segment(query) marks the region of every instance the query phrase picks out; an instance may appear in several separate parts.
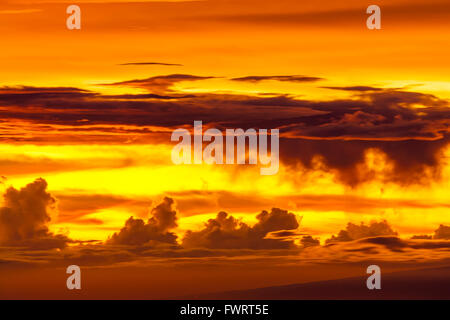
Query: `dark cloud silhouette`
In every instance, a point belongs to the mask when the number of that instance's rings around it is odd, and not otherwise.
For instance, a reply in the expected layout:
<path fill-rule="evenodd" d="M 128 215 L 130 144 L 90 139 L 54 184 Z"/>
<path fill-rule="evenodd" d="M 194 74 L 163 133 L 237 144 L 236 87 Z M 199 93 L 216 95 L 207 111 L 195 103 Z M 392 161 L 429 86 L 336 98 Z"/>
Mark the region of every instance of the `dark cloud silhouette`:
<path fill-rule="evenodd" d="M 6 246 L 23 246 L 38 249 L 63 248 L 71 240 L 63 235 L 56 235 L 50 232 L 47 226 L 51 219 L 50 215 L 50 211 L 55 208 L 56 200 L 51 194 L 47 192 L 47 184 L 44 179 L 40 178 L 18 190 L 12 187 L 8 188 L 4 195 L 4 206 L 0 208 L 0 244 Z"/>
<path fill-rule="evenodd" d="M 441 224 L 435 232 L 433 238 L 434 239 L 441 239 L 450 240 L 450 226 L 443 225 Z"/>
<path fill-rule="evenodd" d="M 361 141 L 294 139 L 280 139 L 280 157 L 285 163 L 294 167 L 299 163 L 311 170 L 315 168 L 314 158 L 318 157 L 322 160 L 326 168 L 335 172 L 339 180 L 347 185 L 354 186 L 372 180 L 375 173 L 364 166 L 357 166 L 364 164 L 366 151 L 370 149 L 381 151 L 394 168 L 384 176 L 385 182 L 395 182 L 401 184 L 417 183 L 426 185 L 431 179 L 440 179 L 442 152 L 450 142 L 450 136 L 443 137 L 445 138 L 432 141 L 421 140 L 389 141 Z"/>
<path fill-rule="evenodd" d="M 302 236 L 306 234 L 304 233 L 300 233 L 296 230 L 283 230 L 279 231 L 273 231 L 268 233 L 265 237 L 265 239 L 272 239 L 288 241 L 294 241 L 298 239 Z M 299 218 L 298 223 L 300 223 L 301 219 L 300 220 Z"/>
<path fill-rule="evenodd" d="M 176 74 L 119 82 L 111 85 L 135 86 L 145 88 L 151 92 L 147 94 L 102 95 L 98 93 L 74 88 L 3 87 L 0 91 L 0 105 L 5 106 L 0 111 L 1 118 L 27 121 L 40 124 L 39 135 L 45 134 L 45 127 L 54 133 L 53 125 L 72 126 L 66 139 L 73 139 L 75 132 L 83 133 L 79 138 L 114 143 L 121 137 L 128 141 L 127 135 L 144 142 L 151 137 L 160 141 L 170 141 L 163 133 L 153 133 L 141 126 L 159 127 L 164 131 L 187 125 L 192 125 L 194 120 L 202 120 L 205 125 L 213 125 L 217 128 L 281 128 L 280 155 L 282 163 L 295 168 L 299 165 L 314 171 L 317 157 L 322 160 L 322 170 L 333 171 L 341 182 L 352 186 L 373 179 L 375 173 L 364 167 L 366 151 L 371 148 L 384 154 L 394 169 L 385 173 L 384 179 L 402 184 L 418 183 L 423 184 L 440 177 L 442 157 L 442 151 L 450 142 L 450 110 L 448 101 L 429 94 L 399 90 L 357 86 L 345 88 L 353 93 L 351 98 L 326 101 L 305 100 L 285 95 L 273 96 L 256 96 L 210 93 L 187 95 L 169 88 L 178 81 L 192 81 L 212 78 Z M 9 133 L 1 139 L 35 142 L 41 139 L 32 134 L 12 137 Z M 85 127 L 102 124 L 103 128 Z M 109 132 L 121 133 L 117 135 L 106 134 Z M 106 131 L 104 135 L 98 133 L 102 130 Z M 134 126 L 129 128 L 120 125 Z"/>
<path fill-rule="evenodd" d="M 414 235 L 410 238 L 413 240 L 431 240 L 433 237 L 430 235 Z"/>
<path fill-rule="evenodd" d="M 169 231 L 177 227 L 177 214 L 175 209 L 173 207 L 175 202 L 170 198 L 165 197 L 161 203 L 151 210 L 152 215 L 146 223 L 141 219 L 135 219 L 131 217 L 125 222 L 125 226 L 117 233 L 114 233 L 107 241 L 108 244 L 123 245 L 142 245 L 149 244 L 153 245 L 164 244 L 176 244 L 177 235 L 173 232 Z"/>
<path fill-rule="evenodd" d="M 233 78 L 231 80 L 237 81 L 256 82 L 268 80 L 271 80 L 287 82 L 312 82 L 322 80 L 324 79 L 317 77 L 306 76 L 300 75 L 285 75 L 283 76 L 247 76 L 243 77 Z"/>
<path fill-rule="evenodd" d="M 10 187 L 5 194 L 5 207 L 0 209 L 0 245 L 11 247 L 5 262 L 0 262 L 0 267 L 29 266 L 38 266 L 43 260 L 61 267 L 70 263 L 95 266 L 110 265 L 123 262 L 136 263 L 147 262 L 155 263 L 154 258 L 164 259 L 157 263 L 171 262 L 178 263 L 178 258 L 187 263 L 198 263 L 194 259 L 203 258 L 219 258 L 222 264 L 224 258 L 251 257 L 255 259 L 268 259 L 284 257 L 286 263 L 299 263 L 299 259 L 304 263 L 315 263 L 320 260 L 330 262 L 353 262 L 380 259 L 392 262 L 399 261 L 410 261 L 412 256 L 432 257 L 433 261 L 437 259 L 447 259 L 450 246 L 448 226 L 440 225 L 431 241 L 431 236 L 417 236 L 410 240 L 401 239 L 386 220 L 364 224 L 348 223 L 346 227 L 321 245 L 319 239 L 303 233 L 298 232 L 299 221 L 294 214 L 282 209 L 274 208 L 270 211 L 263 211 L 256 216 L 257 222 L 251 226 L 222 211 L 217 214 L 216 218 L 208 220 L 202 229 L 195 231 L 187 231 L 180 245 L 177 241 L 177 213 L 173 199 L 166 197 L 151 210 L 151 217 L 146 221 L 130 217 L 120 231 L 115 233 L 104 243 L 96 240 L 84 241 L 69 240 L 66 236 L 50 234 L 47 225 L 50 220 L 49 212 L 55 204 L 55 199 L 46 191 L 47 185 L 44 179 L 39 179 L 19 190 Z M 63 248 L 69 242 L 79 245 Z M 47 250 L 52 248 L 62 248 L 62 251 Z M 103 199 L 109 203 L 115 199 Z"/>
<path fill-rule="evenodd" d="M 230 249 L 240 249 L 244 248 L 255 249 L 272 249 L 295 248 L 295 243 L 291 240 L 268 239 L 266 236 L 269 232 L 284 230 L 292 230 L 297 229 L 299 225 L 294 214 L 274 207 L 270 212 L 264 211 L 257 215 L 258 222 L 252 227 L 246 224 L 223 211 L 218 213 L 216 219 L 209 219 L 202 230 L 198 231 L 188 231 L 185 235 L 182 242 L 183 247 L 190 248 L 207 248 Z"/>
<path fill-rule="evenodd" d="M 375 87 L 367 86 L 346 86 L 342 87 L 330 86 L 323 86 L 325 87 L 321 87 L 321 88 L 337 90 L 350 91 L 359 91 L 363 92 L 370 91 L 382 91 L 385 89 Z"/>
<path fill-rule="evenodd" d="M 447 226 L 442 224 L 434 231 L 434 235 L 415 235 L 411 237 L 411 239 L 436 240 L 450 240 L 450 226 Z"/>
<path fill-rule="evenodd" d="M 390 250 L 395 252 L 399 252 L 405 249 L 417 249 L 415 250 L 424 249 L 428 250 L 439 249 L 450 249 L 450 241 L 421 241 L 413 240 L 415 241 L 405 240 L 401 239 L 397 237 L 387 236 L 377 236 L 363 239 L 358 241 L 360 243 L 368 243 L 372 244 L 381 245 Z"/>
<path fill-rule="evenodd" d="M 384 220 L 379 222 L 373 221 L 368 225 L 363 224 L 357 225 L 352 223 L 348 223 L 345 230 L 340 230 L 337 236 L 333 235 L 331 238 L 326 240 L 326 243 L 341 242 L 351 241 L 359 239 L 371 237 L 382 236 L 397 235 L 397 232 L 394 232 L 391 227 L 386 220 Z"/>
<path fill-rule="evenodd" d="M 156 76 L 144 79 L 138 79 L 118 82 L 102 85 L 115 86 L 126 86 L 142 88 L 148 90 L 152 92 L 162 92 L 171 91 L 170 88 L 176 83 L 184 81 L 194 81 L 210 79 L 215 78 L 210 76 L 197 76 L 185 74 L 169 74 L 171 75 Z"/>
<path fill-rule="evenodd" d="M 320 240 L 309 235 L 305 236 L 304 235 L 300 241 L 304 248 L 308 247 L 319 246 L 320 244 Z"/>

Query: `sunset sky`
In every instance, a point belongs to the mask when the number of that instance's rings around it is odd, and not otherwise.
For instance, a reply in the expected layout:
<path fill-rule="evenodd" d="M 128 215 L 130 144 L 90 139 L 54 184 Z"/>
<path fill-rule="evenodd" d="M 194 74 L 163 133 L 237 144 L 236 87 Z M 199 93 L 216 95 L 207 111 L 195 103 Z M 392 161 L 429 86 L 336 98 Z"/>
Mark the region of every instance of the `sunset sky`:
<path fill-rule="evenodd" d="M 97 284 L 86 297 L 118 297 L 106 290 L 109 272 L 120 279 L 123 288 L 140 282 L 138 275 L 154 273 L 147 287 L 134 290 L 135 297 L 164 298 L 182 295 L 173 291 L 189 289 L 189 293 L 242 289 L 363 275 L 369 261 L 378 261 L 388 270 L 450 265 L 450 5 L 449 1 L 403 0 L 381 1 L 217 0 L 185 1 L 83 1 L 19 0 L 0 3 L 0 190 L 3 195 L 0 210 L 0 285 L 0 298 L 37 296 L 43 280 L 52 283 L 45 289 L 50 297 L 59 290 L 51 274 L 57 271 L 64 281 L 64 267 L 73 263 L 90 269 Z M 259 165 L 173 165 L 171 133 L 178 128 L 192 129 L 194 120 L 202 120 L 205 128 L 280 129 L 280 171 L 274 176 L 260 176 Z M 82 30 L 66 29 L 67 5 L 76 3 L 81 7 Z M 366 28 L 366 6 L 377 3 L 381 8 L 381 31 Z M 215 285 L 208 283 L 226 270 L 227 275 Z M 132 277 L 127 268 L 139 268 Z M 194 277 L 200 282 L 192 289 Z"/>

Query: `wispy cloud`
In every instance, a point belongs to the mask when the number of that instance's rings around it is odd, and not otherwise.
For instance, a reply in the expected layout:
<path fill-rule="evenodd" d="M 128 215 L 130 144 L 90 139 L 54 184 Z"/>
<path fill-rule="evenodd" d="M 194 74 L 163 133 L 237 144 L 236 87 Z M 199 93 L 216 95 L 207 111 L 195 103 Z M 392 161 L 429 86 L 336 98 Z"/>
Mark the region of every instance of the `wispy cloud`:
<path fill-rule="evenodd" d="M 44 10 L 40 9 L 12 9 L 8 10 L 0 10 L 0 14 L 23 14 L 34 13 L 41 12 Z"/>
<path fill-rule="evenodd" d="M 250 76 L 235 78 L 234 78 L 230 80 L 239 81 L 256 82 L 268 80 L 280 81 L 291 82 L 312 82 L 322 80 L 324 79 L 317 77 L 306 76 L 300 75 L 283 75 L 281 76 Z"/>
<path fill-rule="evenodd" d="M 137 65 L 135 66 L 144 65 L 152 65 L 169 66 L 183 66 L 182 64 L 172 63 L 154 62 L 129 62 L 131 63 L 126 63 L 118 64 L 122 66 L 126 66 Z"/>

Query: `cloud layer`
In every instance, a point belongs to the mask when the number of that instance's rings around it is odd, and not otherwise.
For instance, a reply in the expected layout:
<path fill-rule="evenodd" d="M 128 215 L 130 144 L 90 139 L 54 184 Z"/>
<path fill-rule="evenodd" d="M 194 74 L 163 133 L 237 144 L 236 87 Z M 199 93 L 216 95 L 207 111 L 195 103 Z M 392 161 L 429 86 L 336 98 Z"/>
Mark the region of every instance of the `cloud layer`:
<path fill-rule="evenodd" d="M 269 211 L 263 210 L 256 217 L 257 222 L 252 225 L 245 223 L 221 210 L 214 219 L 209 219 L 199 230 L 188 230 L 182 238 L 178 237 L 178 213 L 173 199 L 166 197 L 150 210 L 150 218 L 146 221 L 130 217 L 125 223 L 124 227 L 114 234 L 104 243 L 97 241 L 77 241 L 49 231 L 50 214 L 55 208 L 56 200 L 47 190 L 47 183 L 41 178 L 18 190 L 11 187 L 7 189 L 4 195 L 4 205 L 0 210 L 0 247 L 8 247 L 0 259 L 0 266 L 6 267 L 16 265 L 38 265 L 44 262 L 59 265 L 69 262 L 82 265 L 111 265 L 122 262 L 137 263 L 158 263 L 159 259 L 176 263 L 180 261 L 196 263 L 196 259 L 218 259 L 223 263 L 234 257 L 274 260 L 283 258 L 284 263 L 311 264 L 323 262 L 332 263 L 350 263 L 375 259 L 384 261 L 405 263 L 417 259 L 430 262 L 450 259 L 449 226 L 441 224 L 436 230 L 433 236 L 417 236 L 410 240 L 402 239 L 386 220 L 358 224 L 348 223 L 346 227 L 321 244 L 318 238 L 301 230 L 297 216 L 285 210 L 274 208 Z M 49 250 L 55 248 L 63 249 L 61 251 Z M 67 247 L 68 242 L 75 245 Z"/>
<path fill-rule="evenodd" d="M 0 128 L 5 133 L 3 141 L 16 141 L 39 142 L 45 139 L 45 132 L 59 132 L 58 140 L 72 140 L 77 136 L 89 143 L 115 143 L 129 141 L 137 143 L 159 142 L 170 144 L 168 133 L 179 127 L 193 126 L 194 120 L 202 120 L 205 127 L 228 128 L 267 128 L 280 130 L 280 155 L 282 163 L 293 168 L 299 166 L 314 171 L 319 159 L 323 170 L 333 171 L 341 182 L 353 186 L 374 178 L 375 172 L 364 164 L 368 150 L 374 150 L 386 156 L 389 170 L 384 171 L 384 180 L 401 184 L 423 183 L 440 178 L 443 151 L 450 143 L 450 110 L 448 101 L 429 94 L 398 89 L 390 89 L 362 86 L 340 87 L 326 87 L 330 90 L 351 91 L 351 98 L 322 101 L 302 99 L 295 96 L 262 93 L 258 95 L 207 93 L 187 94 L 176 90 L 174 85 L 184 81 L 212 80 L 214 76 L 200 76 L 185 74 L 172 74 L 106 84 L 110 86 L 135 87 L 145 90 L 149 93 L 131 94 L 103 95 L 97 92 L 68 87 L 4 87 L 0 89 L 0 117 L 16 121 L 14 127 L 23 124 L 28 134 L 11 136 L 11 128 L 6 122 Z M 253 75 L 238 79 L 254 79 Z M 270 79 L 274 77 L 265 76 L 260 79 Z"/>

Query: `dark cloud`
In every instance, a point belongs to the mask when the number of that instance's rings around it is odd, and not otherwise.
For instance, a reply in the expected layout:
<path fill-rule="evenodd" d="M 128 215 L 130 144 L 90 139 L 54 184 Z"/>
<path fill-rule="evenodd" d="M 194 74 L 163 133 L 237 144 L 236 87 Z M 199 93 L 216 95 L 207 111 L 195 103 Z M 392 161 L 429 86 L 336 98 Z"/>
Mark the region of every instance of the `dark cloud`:
<path fill-rule="evenodd" d="M 296 264 L 326 262 L 331 263 L 353 262 L 377 259 L 389 261 L 410 261 L 419 257 L 429 257 L 433 255 L 432 259 L 447 259 L 450 246 L 448 226 L 440 225 L 431 241 L 429 236 L 419 236 L 409 240 L 401 239 L 386 220 L 378 222 L 374 221 L 367 225 L 350 223 L 336 235 L 327 240 L 321 247 L 319 239 L 303 233 L 298 232 L 299 221 L 294 214 L 282 209 L 274 208 L 269 212 L 264 210 L 256 216 L 257 222 L 251 226 L 222 211 L 217 214 L 216 218 L 208 220 L 202 229 L 195 231 L 187 231 L 180 246 L 177 241 L 177 213 L 173 199 L 167 197 L 151 210 L 151 217 L 146 221 L 130 217 L 120 231 L 115 233 L 104 243 L 96 240 L 86 241 L 74 241 L 60 235 L 54 235 L 48 231 L 49 211 L 55 203 L 55 199 L 45 191 L 47 186 L 44 180 L 39 179 L 20 190 L 10 188 L 5 194 L 5 207 L 0 209 L 0 244 L 8 249 L 0 262 L 0 267 L 23 265 L 37 266 L 43 261 L 60 266 L 70 263 L 95 266 L 110 265 L 123 262 L 136 263 L 199 263 L 194 259 L 217 259 L 222 263 L 228 258 L 251 257 L 269 261 L 273 258 L 296 259 L 288 262 Z M 64 248 L 67 241 L 78 245 Z M 59 246 L 61 251 L 47 250 Z"/>
<path fill-rule="evenodd" d="M 270 96 L 256 96 L 210 93 L 198 93 L 190 96 L 170 89 L 174 83 L 186 80 L 192 81 L 212 78 L 177 74 L 138 80 L 125 81 L 109 85 L 121 85 L 142 87 L 152 92 L 148 94 L 105 95 L 75 88 L 53 88 L 5 87 L 0 90 L 0 105 L 5 107 L 0 112 L 0 118 L 29 121 L 44 126 L 35 133 L 25 136 L 12 136 L 7 128 L 3 139 L 18 141 L 40 141 L 36 136 L 44 134 L 46 126 L 54 133 L 53 125 L 71 126 L 66 139 L 73 138 L 76 131 L 83 132 L 80 139 L 116 142 L 121 138 L 128 141 L 127 134 L 135 141 L 146 142 L 158 134 L 160 140 L 163 133 L 153 133 L 143 126 L 160 127 L 162 131 L 192 124 L 194 120 L 202 120 L 204 124 L 221 129 L 230 128 L 281 128 L 280 156 L 283 163 L 295 168 L 300 165 L 308 169 L 315 169 L 315 159 L 321 159 L 324 170 L 333 171 L 341 182 L 353 186 L 374 178 L 375 173 L 364 166 L 366 151 L 371 148 L 384 153 L 394 170 L 385 173 L 385 180 L 403 184 L 416 183 L 424 184 L 432 179 L 440 179 L 442 151 L 450 142 L 450 110 L 448 102 L 433 95 L 416 92 L 358 86 L 344 87 L 354 93 L 351 98 L 326 101 L 305 100 L 286 95 Z M 85 127 L 102 124 L 103 128 Z M 26 127 L 31 134 L 34 127 Z M 132 129 L 119 125 L 131 125 Z M 69 128 L 59 128 L 61 132 Z"/>
<path fill-rule="evenodd" d="M 320 244 L 320 240 L 309 235 L 305 236 L 304 235 L 300 241 L 304 248 L 308 247 L 319 246 Z"/>
<path fill-rule="evenodd" d="M 144 79 L 138 79 L 118 82 L 102 85 L 115 86 L 126 86 L 142 88 L 150 91 L 151 92 L 164 92 L 171 91 L 170 88 L 175 84 L 179 82 L 186 81 L 194 81 L 210 79 L 215 78 L 210 76 L 197 76 L 185 74 L 169 74 L 171 75 L 156 76 Z"/>
<path fill-rule="evenodd" d="M 433 238 L 434 239 L 441 239 L 450 240 L 450 226 L 443 225 L 441 224 L 435 232 Z"/>
<path fill-rule="evenodd" d="M 23 246 L 35 249 L 63 248 L 70 241 L 65 235 L 56 235 L 50 232 L 47 225 L 50 221 L 50 211 L 55 208 L 56 200 L 51 194 L 47 192 L 47 184 L 45 180 L 40 178 L 18 190 L 12 187 L 8 188 L 4 195 L 4 206 L 0 208 L 0 244 L 6 246 Z"/>
<path fill-rule="evenodd" d="M 11 94 L 15 93 L 23 95 L 23 94 L 30 93 L 82 93 L 84 92 L 87 93 L 91 91 L 87 90 L 74 87 L 43 87 L 23 86 L 4 86 L 0 88 L 0 94 Z"/>
<path fill-rule="evenodd" d="M 256 82 L 268 80 L 282 81 L 287 82 L 312 82 L 322 80 L 324 79 L 317 77 L 306 76 L 300 75 L 285 75 L 283 76 L 247 76 L 243 77 L 233 78 L 231 80 L 237 81 Z"/>
<path fill-rule="evenodd" d="M 169 66 L 184 66 L 181 64 L 168 63 L 156 62 L 129 62 L 131 63 L 126 63 L 118 64 L 122 66 L 137 65 L 152 65 Z"/>
<path fill-rule="evenodd" d="M 295 230 L 282 230 L 280 231 L 275 231 L 267 233 L 267 236 L 266 234 L 265 239 L 271 239 L 284 240 L 288 240 L 290 241 L 295 240 L 301 237 L 305 233 L 300 233 Z"/>
<path fill-rule="evenodd" d="M 408 242 L 401 239 L 395 236 L 377 235 L 373 235 L 369 237 L 365 237 L 361 240 L 357 242 L 362 243 L 366 243 L 379 245 L 383 246 L 391 251 L 397 252 L 401 252 L 403 249 L 408 247 Z"/>
<path fill-rule="evenodd" d="M 218 212 L 216 219 L 209 219 L 204 228 L 199 231 L 188 231 L 185 235 L 182 242 L 183 247 L 190 248 L 207 248 L 230 249 L 241 249 L 245 248 L 254 249 L 271 249 L 296 248 L 292 240 L 283 240 L 266 238 L 268 233 L 276 231 L 297 229 L 299 225 L 294 214 L 274 207 L 270 212 L 263 211 L 256 216 L 258 222 L 252 227 L 233 217 L 225 212 Z"/>
<path fill-rule="evenodd" d="M 433 240 L 431 239 L 438 240 L 450 240 L 450 226 L 447 226 L 442 224 L 434 231 L 434 235 L 415 235 L 411 237 L 411 239 L 416 240 L 421 240 L 419 239 L 426 240 Z"/>
<path fill-rule="evenodd" d="M 370 91 L 382 91 L 385 89 L 375 87 L 367 86 L 347 86 L 343 87 L 329 86 L 324 86 L 326 87 L 322 87 L 322 88 L 338 90 L 349 91 L 359 91 L 363 92 Z"/>
<path fill-rule="evenodd" d="M 125 226 L 118 233 L 114 233 L 107 241 L 108 244 L 119 245 L 142 245 L 149 244 L 153 245 L 164 244 L 170 244 L 175 245 L 177 237 L 176 233 L 169 231 L 177 227 L 177 215 L 176 210 L 173 208 L 174 204 L 173 199 L 165 197 L 161 203 L 151 210 L 152 217 L 146 223 L 141 219 L 135 219 L 131 217 L 125 222 Z"/>
<path fill-rule="evenodd" d="M 410 238 L 413 240 L 431 240 L 433 237 L 430 235 L 414 235 Z"/>
<path fill-rule="evenodd" d="M 102 98 L 107 99 L 131 100 L 145 100 L 149 99 L 166 100 L 184 99 L 189 98 L 193 98 L 196 96 L 194 95 L 170 95 L 148 94 L 123 94 L 121 95 L 103 95 Z"/>
<path fill-rule="evenodd" d="M 371 237 L 382 236 L 397 235 L 397 232 L 394 232 L 391 227 L 386 220 L 384 220 L 379 222 L 373 221 L 368 225 L 363 224 L 357 225 L 352 223 L 348 223 L 345 229 L 340 231 L 337 236 L 333 235 L 331 238 L 326 240 L 327 244 L 335 242 L 342 242 L 351 241 L 359 239 Z"/>
<path fill-rule="evenodd" d="M 98 94 L 90 91 L 71 87 L 40 87 L 19 86 L 15 87 L 0 87 L 0 104 L 3 106 L 33 106 L 31 105 L 46 107 L 51 100 L 62 101 L 82 100 L 88 98 L 92 98 Z"/>
<path fill-rule="evenodd" d="M 381 151 L 393 167 L 391 171 L 385 172 L 384 182 L 395 182 L 401 184 L 408 184 L 417 183 L 425 185 L 431 180 L 440 178 L 441 169 L 442 152 L 450 142 L 450 136 L 446 135 L 444 138 L 432 141 L 410 139 L 403 141 L 365 141 L 327 140 L 293 139 L 280 139 L 280 157 L 285 163 L 295 167 L 298 163 L 312 170 L 318 165 L 313 161 L 318 158 L 322 160 L 326 170 L 334 171 L 340 181 L 348 185 L 353 186 L 372 180 L 376 173 L 364 166 L 366 152 L 370 149 Z"/>
<path fill-rule="evenodd" d="M 396 252 L 400 252 L 405 249 L 414 249 L 418 250 L 423 249 L 427 250 L 440 249 L 450 249 L 450 241 L 419 241 L 415 240 L 411 241 L 401 239 L 397 237 L 381 236 L 376 237 L 366 238 L 359 241 L 361 243 L 368 243 L 372 244 L 381 245 L 390 250 Z"/>

